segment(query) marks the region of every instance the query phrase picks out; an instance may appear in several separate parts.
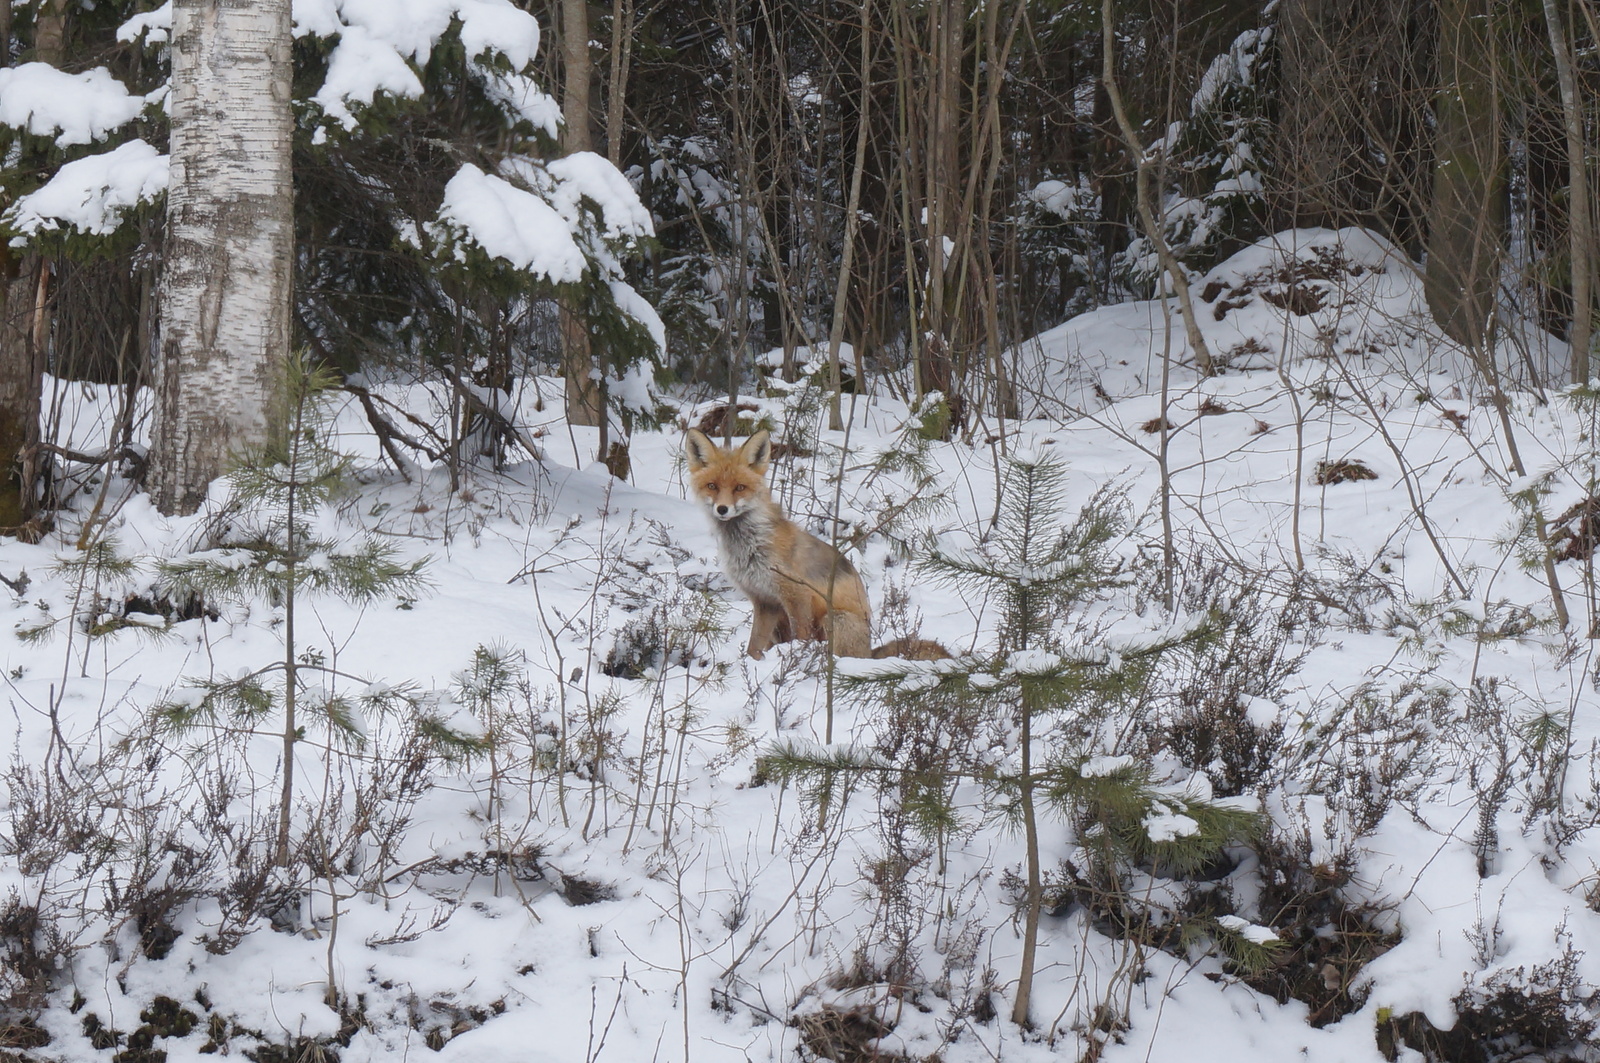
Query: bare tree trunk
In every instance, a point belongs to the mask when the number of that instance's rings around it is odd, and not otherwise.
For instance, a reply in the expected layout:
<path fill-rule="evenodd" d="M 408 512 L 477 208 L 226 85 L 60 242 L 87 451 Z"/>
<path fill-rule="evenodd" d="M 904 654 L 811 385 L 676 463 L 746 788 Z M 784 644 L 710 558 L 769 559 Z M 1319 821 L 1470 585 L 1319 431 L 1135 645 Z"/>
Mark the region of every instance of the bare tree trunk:
<path fill-rule="evenodd" d="M 1590 375 L 1590 346 L 1592 334 L 1592 258 L 1594 230 L 1585 160 L 1583 117 L 1571 49 L 1572 39 L 1562 25 L 1555 0 L 1543 0 L 1543 11 L 1557 71 L 1564 120 L 1569 175 L 1568 198 L 1569 247 L 1573 311 L 1569 340 L 1571 348 L 1570 377 L 1575 384 L 1586 384 Z"/>
<path fill-rule="evenodd" d="M 49 276 L 47 262 L 32 254 L 15 261 L 0 247 L 0 274 L 4 277 L 0 292 L 0 463 L 0 532 L 27 537 L 35 508 L 34 473 L 41 409 L 42 334 L 48 331 L 41 296 L 46 294 Z"/>
<path fill-rule="evenodd" d="M 1136 168 L 1136 208 L 1146 235 L 1156 250 L 1158 260 L 1169 279 L 1177 300 L 1197 372 L 1202 376 L 1214 376 L 1215 365 L 1200 329 L 1191 296 L 1187 273 L 1172 251 L 1166 239 L 1162 219 L 1157 216 L 1153 204 L 1158 194 L 1151 186 L 1151 160 L 1127 114 L 1115 77 L 1113 47 L 1115 41 L 1112 0 L 1102 0 L 1102 82 L 1129 156 Z"/>
<path fill-rule="evenodd" d="M 172 25 L 171 156 L 166 257 L 161 288 L 161 343 L 154 374 L 156 396 L 149 483 L 157 508 L 168 514 L 191 513 L 205 497 L 208 483 L 224 471 L 231 452 L 268 441 L 279 430 L 277 403 L 289 342 L 293 233 L 290 133 L 290 0 L 261 0 L 247 5 L 216 0 L 175 0 Z"/>
<path fill-rule="evenodd" d="M 894 0 L 889 8 L 891 26 L 889 53 L 893 57 L 895 76 L 894 128 L 897 141 L 893 155 L 895 161 L 889 198 L 897 213 L 901 267 L 905 280 L 908 351 L 912 374 L 912 391 L 919 400 L 928 390 L 923 339 L 920 330 L 924 303 L 916 280 L 919 271 L 916 252 L 916 234 L 919 208 L 925 212 L 926 203 L 918 198 L 922 191 L 918 184 L 919 166 L 923 165 L 925 144 L 920 144 L 914 134 L 925 111 L 914 84 L 913 57 L 920 49 L 913 27 L 909 5 L 903 0 Z"/>
<path fill-rule="evenodd" d="M 589 45 L 588 0 L 561 0 L 561 51 L 563 67 L 563 147 L 568 153 L 591 150 L 591 86 L 593 66 Z M 577 310 L 563 303 L 560 318 L 568 423 L 600 428 L 599 457 L 604 458 L 608 449 L 607 422 L 601 377 L 594 356 L 587 324 Z"/>
<path fill-rule="evenodd" d="M 59 65 L 64 57 L 66 28 L 65 12 L 67 5 L 66 0 L 47 0 L 41 7 L 35 24 L 33 58 L 39 61 Z"/>
<path fill-rule="evenodd" d="M 1376 10 L 1362 18 L 1346 0 L 1285 0 L 1279 10 L 1276 44 L 1279 67 L 1279 118 L 1275 127 L 1288 188 L 1293 190 L 1292 224 L 1338 227 L 1364 215 L 1371 204 L 1366 202 L 1360 108 L 1368 106 L 1369 82 L 1382 71 L 1374 57 L 1381 51 L 1370 42 L 1371 37 L 1389 26 Z"/>
<path fill-rule="evenodd" d="M 1026 889 L 1023 905 L 1023 943 L 1020 961 L 1017 993 L 1010 1019 L 1020 1027 L 1030 1027 L 1031 996 L 1035 975 L 1038 935 L 1043 897 L 1040 847 L 1035 804 L 1036 783 L 1032 773 L 1032 700 L 1024 695 L 1020 716 L 1019 752 L 1020 756 L 1018 799 L 1023 820 L 1026 870 Z"/>
<path fill-rule="evenodd" d="M 857 135 L 843 229 L 841 259 L 836 283 L 829 337 L 829 355 L 831 394 L 829 411 L 829 428 L 833 431 L 843 430 L 840 395 L 842 388 L 840 353 L 846 315 L 846 305 L 858 225 L 858 214 L 868 143 L 871 70 L 871 0 L 862 0 L 860 7 L 860 54 L 861 100 L 857 116 Z M 856 388 L 860 388 L 865 384 L 858 374 Z"/>
<path fill-rule="evenodd" d="M 14 258 L 6 248 L 0 246 L 0 532 L 33 538 L 39 533 L 35 518 L 43 368 L 50 333 L 49 304 L 51 273 L 48 262 L 33 253 Z M 65 56 L 65 0 L 48 0 L 39 10 L 35 21 L 33 58 L 57 66 Z M 0 4 L 0 66 L 9 66 L 12 14 L 9 2 Z"/>
<path fill-rule="evenodd" d="M 1488 339 L 1506 227 L 1505 165 L 1493 63 L 1493 13 L 1479 0 L 1441 0 L 1439 7 L 1439 89 L 1436 95 L 1436 154 L 1428 228 L 1425 295 L 1436 322 L 1449 335 L 1462 344 L 1481 349 Z"/>
<path fill-rule="evenodd" d="M 613 0 L 611 54 L 608 75 L 608 88 L 606 104 L 607 159 L 620 171 L 622 167 L 622 149 L 626 95 L 631 68 L 635 15 L 635 0 Z"/>
<path fill-rule="evenodd" d="M 942 392 L 949 407 L 951 430 L 964 420 L 963 400 L 952 341 L 955 311 L 948 292 L 956 250 L 950 240 L 956 229 L 957 173 L 959 167 L 961 64 L 964 41 L 965 10 L 954 0 L 937 0 L 929 6 L 927 39 L 930 50 L 931 111 L 923 151 L 926 184 L 925 229 L 928 262 L 919 378 L 919 395 L 934 391 Z"/>
<path fill-rule="evenodd" d="M 963 212 L 965 240 L 976 281 L 975 297 L 980 305 L 984 339 L 995 390 L 995 412 L 1001 423 L 1000 437 L 1005 440 L 1004 420 L 1017 417 L 1016 401 L 1005 364 L 999 318 L 1000 282 L 987 236 L 991 226 L 995 190 L 1004 147 L 1000 116 L 1000 104 L 1013 47 L 1025 13 L 1022 0 L 1018 0 L 1008 21 L 1003 45 L 997 37 L 1001 0 L 986 0 L 981 35 L 981 48 L 975 51 L 974 109 L 982 115 L 977 135 L 971 139 L 976 148 L 969 167 Z M 980 97 L 976 87 L 981 79 L 984 87 Z"/>

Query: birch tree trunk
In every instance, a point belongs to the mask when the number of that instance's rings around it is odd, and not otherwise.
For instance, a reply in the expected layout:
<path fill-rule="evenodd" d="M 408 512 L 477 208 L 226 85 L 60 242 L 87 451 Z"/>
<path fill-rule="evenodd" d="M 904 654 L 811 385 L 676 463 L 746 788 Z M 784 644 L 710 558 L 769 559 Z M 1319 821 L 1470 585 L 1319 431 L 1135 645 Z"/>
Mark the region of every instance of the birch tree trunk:
<path fill-rule="evenodd" d="M 160 297 L 161 339 L 154 375 L 157 402 L 148 485 L 157 507 L 167 515 L 194 512 L 233 451 L 266 442 L 279 429 L 276 398 L 289 345 L 292 254 L 290 0 L 175 0 L 172 18 L 171 138 L 166 250 Z"/>

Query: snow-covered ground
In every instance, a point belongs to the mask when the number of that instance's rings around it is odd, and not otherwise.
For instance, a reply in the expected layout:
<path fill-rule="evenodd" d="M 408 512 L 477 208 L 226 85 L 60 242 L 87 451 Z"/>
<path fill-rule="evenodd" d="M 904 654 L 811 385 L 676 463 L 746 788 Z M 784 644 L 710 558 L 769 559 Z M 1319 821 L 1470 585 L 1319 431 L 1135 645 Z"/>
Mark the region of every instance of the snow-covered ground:
<path fill-rule="evenodd" d="M 0 542 L 0 576 L 27 586 L 0 596 L 16 636 L 3 641 L 12 761 L 0 799 L 0 944 L 56 986 L 36 1009 L 44 1033 L 13 1034 L 30 1059 L 90 1060 L 152 1046 L 172 1061 L 327 1038 L 340 1059 L 767 1061 L 808 1058 L 827 1029 L 886 1058 L 1038 1061 L 1080 1057 L 1100 1043 L 1104 1060 L 1359 1061 L 1420 1057 L 1394 1039 L 1413 1012 L 1448 1030 L 1460 1000 L 1487 1000 L 1505 987 L 1554 987 L 1554 1007 L 1581 1021 L 1600 982 L 1600 833 L 1596 833 L 1594 595 L 1582 560 L 1556 565 L 1570 627 L 1561 632 L 1519 492 L 1553 518 L 1591 492 L 1594 402 L 1519 386 L 1498 411 L 1480 372 L 1428 322 L 1412 266 L 1367 234 L 1301 231 L 1245 251 L 1195 286 L 1206 336 L 1225 373 L 1197 380 L 1171 301 L 1102 308 L 1051 331 L 1016 352 L 1026 419 L 982 424 L 969 441 L 929 443 L 932 483 L 879 460 L 916 438 L 913 411 L 881 394 L 846 400 L 847 431 L 831 433 L 813 392 L 779 388 L 748 399 L 780 426 L 775 492 L 793 517 L 820 534 L 860 535 L 856 559 L 879 612 L 878 641 L 916 631 L 959 652 L 994 647 L 993 606 L 923 578 L 890 541 L 972 543 L 991 523 L 1006 452 L 1052 453 L 1067 465 L 1068 514 L 1114 484 L 1142 518 L 1120 549 L 1136 579 L 1095 609 L 1117 631 L 1159 630 L 1164 486 L 1179 590 L 1220 572 L 1252 586 L 1270 616 L 1296 595 L 1319 620 L 1284 637 L 1301 662 L 1241 707 L 1253 726 L 1282 729 L 1282 747 L 1251 793 L 1341 909 L 1392 946 L 1358 969 L 1318 969 L 1342 1015 L 1252 989 L 1201 940 L 1169 951 L 1130 942 L 1080 904 L 1058 904 L 1044 917 L 1029 1031 L 1008 1022 L 1022 942 L 1013 876 L 1024 860 L 1021 836 L 958 789 L 968 826 L 938 845 L 886 832 L 883 800 L 866 784 L 826 816 L 758 769 L 758 756 L 780 739 L 870 745 L 885 725 L 869 706 L 835 703 L 815 648 L 786 645 L 757 663 L 742 657 L 750 608 L 719 572 L 709 521 L 685 495 L 681 430 L 716 404 L 682 405 L 680 422 L 634 435 L 631 483 L 583 464 L 593 440 L 559 418 L 560 382 L 532 382 L 518 398 L 522 425 L 547 447 L 545 464 L 471 473 L 452 490 L 445 470 L 386 470 L 358 405 L 336 411 L 340 448 L 358 457 L 358 482 L 319 518 L 327 535 L 376 538 L 426 566 L 427 593 L 358 607 L 327 597 L 299 605 L 297 642 L 343 673 L 348 692 L 409 687 L 431 714 L 496 735 L 494 753 L 464 763 L 422 759 L 403 715 L 365 719 L 366 744 L 349 745 L 311 725 L 298 745 L 296 837 L 314 857 L 291 880 L 263 867 L 277 794 L 282 725 L 274 714 L 158 733 L 149 715 L 196 677 L 231 677 L 281 658 L 285 612 L 268 601 L 221 603 L 217 618 L 161 618 L 127 601 L 160 597 L 155 564 L 207 545 L 228 494 L 193 518 L 165 519 L 121 482 L 88 481 L 45 543 Z M 1149 891 L 1211 890 L 1250 925 L 1276 927 L 1268 862 L 1241 848 L 1221 884 L 1145 883 Z M 104 444 L 115 396 L 66 384 L 75 397 L 60 440 L 87 451 Z M 133 570 L 70 563 L 90 515 Z M 1520 386 L 1563 356 L 1555 342 L 1496 353 Z M 486 649 L 515 673 L 480 698 L 469 673 Z M 1045 818 L 1045 868 L 1074 855 L 1067 825 Z M 1376 477 L 1318 484 L 1320 463 L 1360 463 Z M 626 669 L 613 654 L 666 639 L 669 656 Z M 198 1020 L 172 1023 L 150 1009 L 164 996 Z M 390 396 L 432 416 L 425 392 L 394 386 Z M 1122 755 L 1114 734 L 1094 754 Z"/>

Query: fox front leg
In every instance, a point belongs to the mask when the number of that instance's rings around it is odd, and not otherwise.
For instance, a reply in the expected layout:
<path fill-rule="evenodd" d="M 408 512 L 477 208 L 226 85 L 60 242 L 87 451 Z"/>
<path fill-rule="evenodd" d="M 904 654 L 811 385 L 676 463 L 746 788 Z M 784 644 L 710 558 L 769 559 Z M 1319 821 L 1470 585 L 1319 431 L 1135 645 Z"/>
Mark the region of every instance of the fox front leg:
<path fill-rule="evenodd" d="M 786 641 L 784 629 L 788 622 L 784 609 L 779 604 L 753 601 L 754 613 L 752 629 L 747 649 L 747 655 L 754 659 L 762 659 L 766 650 L 777 642 Z"/>
<path fill-rule="evenodd" d="M 804 584 L 787 579 L 780 579 L 780 595 L 787 621 L 794 639 L 804 641 L 812 641 L 826 638 L 821 619 L 821 610 L 825 608 L 824 603 Z"/>

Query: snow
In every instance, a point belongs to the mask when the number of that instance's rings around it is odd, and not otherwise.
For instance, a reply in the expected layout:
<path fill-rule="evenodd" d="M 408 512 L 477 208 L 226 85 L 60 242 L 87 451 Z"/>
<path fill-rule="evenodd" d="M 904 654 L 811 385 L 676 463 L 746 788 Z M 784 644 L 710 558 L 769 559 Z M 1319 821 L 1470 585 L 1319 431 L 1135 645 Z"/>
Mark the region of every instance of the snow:
<path fill-rule="evenodd" d="M 561 109 L 555 99 L 538 88 L 537 83 L 530 77 L 518 74 L 510 74 L 477 63 L 472 70 L 480 80 L 487 94 L 512 118 L 525 120 L 535 129 L 554 139 L 558 137 L 562 118 Z"/>
<path fill-rule="evenodd" d="M 606 273 L 605 284 L 619 310 L 642 327 L 658 352 L 666 348 L 666 327 L 652 305 L 621 277 L 621 265 L 608 247 L 613 241 L 625 245 L 653 235 L 653 222 L 632 186 L 608 160 L 592 152 L 578 152 L 544 163 L 521 156 L 504 160 L 501 177 L 465 163 L 446 187 L 437 222 L 431 227 L 436 237 L 454 243 L 457 260 L 465 260 L 467 246 L 475 246 L 489 256 L 557 284 L 574 282 L 585 274 L 592 259 Z M 630 408 L 644 412 L 654 407 L 654 392 L 646 369 L 636 366 L 614 381 L 623 400 Z M 600 223 L 591 234 L 587 220 L 596 211 Z"/>
<path fill-rule="evenodd" d="M 1090 758 L 1080 765 L 1078 769 L 1079 774 L 1085 778 L 1109 776 L 1118 772 L 1130 769 L 1137 765 L 1133 757 L 1125 755 L 1098 755 Z"/>
<path fill-rule="evenodd" d="M 1314 370 L 1335 381 L 1350 373 L 1411 376 L 1417 388 L 1428 388 L 1427 376 L 1437 373 L 1445 386 L 1472 377 L 1472 360 L 1462 348 L 1439 333 L 1427 309 L 1419 267 L 1389 242 L 1365 229 L 1294 229 L 1262 238 L 1190 283 L 1199 329 L 1213 357 L 1231 370 L 1264 370 L 1287 366 L 1303 376 Z M 1159 388 L 1162 349 L 1170 345 L 1176 365 L 1192 366 L 1193 356 L 1175 298 L 1103 306 L 1038 335 L 1020 348 L 1019 387 L 1032 400 L 1034 416 L 1072 416 L 1098 413 L 1108 401 L 1152 394 Z M 1516 383 L 1524 365 L 1531 362 L 1543 380 L 1559 379 L 1566 345 L 1545 333 L 1507 336 L 1497 357 Z"/>
<path fill-rule="evenodd" d="M 1502 533 L 1517 517 L 1500 421 L 1473 409 L 1482 392 L 1450 343 L 1414 312 L 1415 272 L 1392 248 L 1359 231 L 1298 230 L 1246 249 L 1208 274 L 1207 335 L 1254 339 L 1264 348 L 1215 379 L 1178 366 L 1161 401 L 1159 356 L 1171 319 L 1158 302 L 1097 309 L 1026 346 L 1036 380 L 1103 387 L 1034 392 L 1032 417 L 1007 424 L 1011 452 L 1065 456 L 1067 515 L 1108 484 L 1122 485 L 1135 512 L 1153 512 L 1162 479 L 1142 424 L 1170 419 L 1172 514 L 1184 543 L 1205 543 L 1216 571 L 1248 573 L 1267 587 L 1270 623 L 1292 579 L 1312 585 L 1326 627 L 1291 633 L 1301 670 L 1271 689 L 1236 671 L 1196 682 L 1254 728 L 1282 728 L 1281 778 L 1229 796 L 1215 774 L 1178 770 L 1173 753 L 1124 745 L 1129 719 L 1074 718 L 1036 739 L 1041 747 L 1083 732 L 1082 777 L 1132 772 L 1156 782 L 1144 833 L 1170 843 L 1195 834 L 1199 801 L 1261 812 L 1284 837 L 1302 839 L 1326 889 L 1399 941 L 1349 977 L 1357 991 L 1348 1015 L 1314 1027 L 1309 1005 L 1261 994 L 1202 946 L 1183 954 L 1118 940 L 1094 914 L 1071 905 L 1042 919 L 1031 1032 L 1009 1024 L 1022 933 L 1008 879 L 1022 866 L 1023 840 L 974 781 L 951 783 L 963 826 L 934 846 L 886 824 L 897 794 L 840 777 L 825 815 L 762 770 L 765 751 L 881 757 L 885 710 L 832 694 L 814 648 L 785 644 L 755 663 L 742 655 L 750 607 L 720 573 L 714 529 L 686 495 L 679 423 L 633 434 L 633 479 L 618 484 L 592 465 L 593 439 L 560 416 L 561 380 L 528 378 L 499 402 L 549 456 L 499 471 L 418 469 L 410 482 L 386 467 L 357 406 L 336 410 L 338 440 L 362 469 L 349 495 L 317 519 L 330 534 L 375 533 L 427 567 L 432 590 L 405 605 L 316 601 L 298 630 L 346 676 L 325 690 L 354 700 L 410 688 L 451 729 L 505 741 L 494 759 L 433 763 L 427 785 L 401 806 L 400 718 L 362 709 L 368 740 L 360 753 L 298 744 L 301 810 L 339 852 L 325 874 L 303 877 L 278 929 L 258 918 L 231 948 L 210 948 L 231 916 L 213 899 L 178 905 L 168 957 L 145 958 L 134 926 L 113 927 L 102 910 L 103 872 L 0 858 L 0 888 L 53 903 L 78 942 L 42 1020 L 53 1041 L 33 1056 L 73 1063 L 106 1058 L 82 1032 L 87 1012 L 127 1033 L 156 995 L 195 1002 L 282 1043 L 340 1028 L 324 997 L 329 973 L 365 1017 L 338 1055 L 347 1063 L 395 1059 L 785 1061 L 801 1058 L 802 1019 L 850 1009 L 886 1024 L 879 1048 L 954 1063 L 1080 1059 L 1094 1038 L 1106 1063 L 1379 1063 L 1382 1023 L 1414 1012 L 1449 1028 L 1460 1001 L 1569 954 L 1579 988 L 1600 985 L 1600 915 L 1590 905 L 1600 853 L 1587 751 L 1600 736 L 1592 644 L 1554 632 L 1543 575 L 1519 567 Z M 54 641 L 0 640 L 0 669 L 8 678 L 7 750 L 22 765 L 43 763 L 55 723 L 80 750 L 138 749 L 91 822 L 159 821 L 198 844 L 195 779 L 234 778 L 217 815 L 240 837 L 271 809 L 282 740 L 237 729 L 154 740 L 145 727 L 151 705 L 196 698 L 187 676 L 240 676 L 282 657 L 283 608 L 260 602 L 153 630 L 153 613 L 92 638 L 78 619 L 118 613 L 121 592 L 87 591 L 65 568 L 94 496 L 61 481 L 71 504 L 43 544 L 0 540 L 0 575 L 30 574 L 27 594 L 0 593 L 0 611 L 15 630 L 54 620 Z M 891 394 L 865 393 L 849 408 L 848 436 L 797 395 L 747 396 L 784 429 L 815 437 L 816 459 L 790 453 L 775 463 L 777 493 L 795 520 L 821 531 L 835 488 L 864 545 L 851 553 L 879 610 L 892 583 L 929 639 L 987 654 L 996 646 L 992 606 L 922 577 L 873 529 L 884 505 L 910 488 L 865 459 L 902 445 L 915 411 Z M 1545 809 L 1523 761 L 1484 842 L 1481 792 L 1496 741 L 1463 706 L 1493 678 L 1515 743 L 1533 709 L 1553 711 L 1573 729 L 1559 820 Z M 507 260 L 559 272 L 571 261 L 543 243 L 560 212 L 495 175 L 466 171 L 453 203 Z M 1507 412 L 1530 467 L 1549 470 L 1556 500 L 1584 494 L 1592 462 L 1584 409 L 1517 393 Z M 956 552 L 977 551 L 995 505 L 996 447 L 929 443 L 944 506 L 926 525 Z M 1220 883 L 1143 878 L 1153 896 L 1226 902 L 1216 925 L 1262 946 L 1292 936 L 1261 898 L 1265 863 L 1241 844 Z M 124 554 L 151 561 L 209 549 L 226 488 L 195 518 L 163 518 L 119 476 L 104 515 Z M 1147 582 L 1086 605 L 1096 636 L 1061 630 L 1062 644 L 1141 646 L 1190 630 L 1158 606 Z M 647 616 L 678 633 L 690 650 L 626 679 L 601 667 L 621 633 Z M 117 425 L 117 389 L 74 383 L 56 443 L 99 450 Z M 478 646 L 517 656 L 522 675 L 486 709 L 459 693 Z M 406 823 L 391 851 L 354 828 L 338 795 L 360 787 L 362 798 Z M 442 425 L 450 407 L 415 384 L 373 376 L 366 382 L 417 416 Z M 843 675 L 938 679 L 956 662 L 841 661 Z M 1038 824 L 1047 869 L 1078 853 L 1073 824 L 1050 811 Z M 1314 484 L 1315 458 L 1364 457 L 1379 480 Z M 1126 546 L 1133 577 L 1148 580 L 1161 547 L 1158 521 L 1146 521 Z M 982 734 L 984 764 L 1015 764 L 1017 735 L 999 722 Z M 1580 565 L 1557 566 L 1581 633 L 1590 619 Z M 12 838 L 27 789 L 0 785 L 0 835 Z M 201 1058 L 206 1023 L 192 1036 L 156 1039 L 172 1060 Z M 1325 298 L 1305 315 L 1275 304 L 1296 284 Z M 1364 820 L 1362 787 L 1406 791 Z M 1095 1033 L 1097 1006 L 1110 999 L 1122 1010 L 1115 1034 Z M 1011 658 L 1012 669 L 1052 669 L 1051 650 Z M 705 412 L 694 396 L 669 396 L 685 424 Z M 941 719 L 917 741 L 951 741 L 957 721 Z M 180 863 L 164 852 L 154 879 L 176 882 Z M 586 905 L 578 879 L 604 888 Z"/>
<path fill-rule="evenodd" d="M 338 38 L 329 58 L 328 73 L 312 99 L 341 129 L 353 130 L 359 119 L 352 106 L 370 106 L 381 93 L 401 98 L 420 98 L 424 88 L 414 66 L 426 63 L 439 38 L 459 19 L 461 40 L 469 60 L 469 69 L 510 116 L 525 119 L 554 138 L 559 128 L 560 109 L 525 72 L 537 54 L 541 36 L 536 18 L 507 0 L 294 0 L 292 11 L 294 35 Z M 157 9 L 131 17 L 118 30 L 118 40 L 163 44 L 170 33 L 171 0 Z M 485 60 L 497 54 L 510 64 L 509 72 Z"/>
<path fill-rule="evenodd" d="M 1273 702 L 1264 698 L 1253 696 L 1249 696 L 1244 699 L 1244 707 L 1246 719 L 1253 725 L 1260 728 L 1266 728 L 1272 726 L 1280 720 L 1283 711 Z"/>
<path fill-rule="evenodd" d="M 1142 827 L 1152 842 L 1169 842 L 1182 837 L 1197 836 L 1200 832 L 1199 824 L 1192 817 L 1164 806 L 1157 806 L 1143 820 Z"/>
<path fill-rule="evenodd" d="M 456 14 L 462 21 L 461 37 L 467 56 L 474 58 L 491 51 L 504 55 L 513 70 L 520 70 L 533 61 L 540 43 L 540 33 L 538 23 L 532 14 L 514 6 L 506 0 L 460 0 L 455 5 Z"/>
<path fill-rule="evenodd" d="M 24 235 L 13 238 L 12 246 L 23 246 L 30 235 L 67 226 L 90 234 L 104 235 L 114 231 L 126 210 L 165 193 L 169 176 L 169 159 L 143 140 L 134 139 L 106 152 L 64 163 L 44 186 L 19 198 L 4 215 L 3 222 Z"/>
<path fill-rule="evenodd" d="M 439 212 L 439 225 L 461 232 L 489 256 L 505 260 L 513 266 L 558 284 L 575 282 L 583 276 L 588 264 L 566 220 L 549 201 L 498 176 L 488 174 L 471 164 L 464 164 L 447 185 Z"/>
<path fill-rule="evenodd" d="M 575 218 L 584 199 L 599 205 L 603 224 L 603 234 L 607 239 L 640 238 L 654 236 L 653 221 L 634 188 L 609 160 L 593 152 L 572 153 L 550 161 L 547 170 L 555 182 L 551 192 L 552 203 L 568 218 Z M 512 160 L 507 163 L 523 176 L 527 176 L 527 166 L 524 160 Z"/>
<path fill-rule="evenodd" d="M 80 73 L 68 73 L 45 63 L 31 62 L 12 67 L 0 67 L 0 124 L 20 128 L 36 136 L 55 136 L 57 147 L 89 144 L 138 116 L 147 101 L 132 94 L 103 66 Z"/>
<path fill-rule="evenodd" d="M 412 66 L 425 64 L 438 40 L 459 18 L 461 39 L 471 67 L 512 115 L 524 117 L 553 135 L 551 104 L 523 73 L 537 53 L 541 34 L 534 16 L 505 0 L 300 0 L 294 7 L 295 33 L 337 38 L 325 80 L 312 99 L 346 130 L 354 128 L 358 120 L 350 104 L 371 105 L 381 92 L 400 98 L 420 98 L 424 88 Z M 479 60 L 496 53 L 509 62 L 512 74 L 506 74 Z"/>
<path fill-rule="evenodd" d="M 613 300 L 622 312 L 644 327 L 656 350 L 664 353 L 667 345 L 666 327 L 653 305 L 628 283 L 620 280 L 612 280 L 607 284 Z M 655 393 L 648 371 L 642 364 L 629 365 L 622 377 L 613 382 L 612 393 L 622 404 L 631 409 L 642 412 L 654 408 Z"/>
<path fill-rule="evenodd" d="M 149 44 L 165 43 L 169 39 L 172 16 L 172 0 L 166 1 L 153 11 L 136 14 L 121 25 L 117 32 L 117 40 L 134 44 L 142 38 Z M 301 4 L 296 2 L 295 8 L 297 15 Z"/>
<path fill-rule="evenodd" d="M 340 33 L 340 43 L 329 58 L 327 73 L 321 86 L 312 98 L 327 114 L 340 122 L 346 130 L 357 126 L 357 118 L 349 106 L 352 102 L 370 105 L 380 92 L 403 98 L 419 98 L 423 93 L 423 84 L 402 53 L 391 42 L 374 34 L 360 23 L 343 27 Z"/>
<path fill-rule="evenodd" d="M 1061 655 L 1047 651 L 1034 649 L 1012 652 L 1006 663 L 1007 671 L 1017 675 L 1052 675 L 1058 672 L 1067 664 Z"/>
<path fill-rule="evenodd" d="M 1069 221 L 1093 219 L 1099 213 L 1098 196 L 1090 186 L 1086 177 L 1075 186 L 1056 179 L 1042 181 L 1026 196 L 1041 209 Z"/>
<path fill-rule="evenodd" d="M 1222 915 L 1217 918 L 1218 925 L 1239 934 L 1247 940 L 1255 944 L 1265 944 L 1282 940 L 1269 928 L 1254 924 L 1236 915 Z"/>

